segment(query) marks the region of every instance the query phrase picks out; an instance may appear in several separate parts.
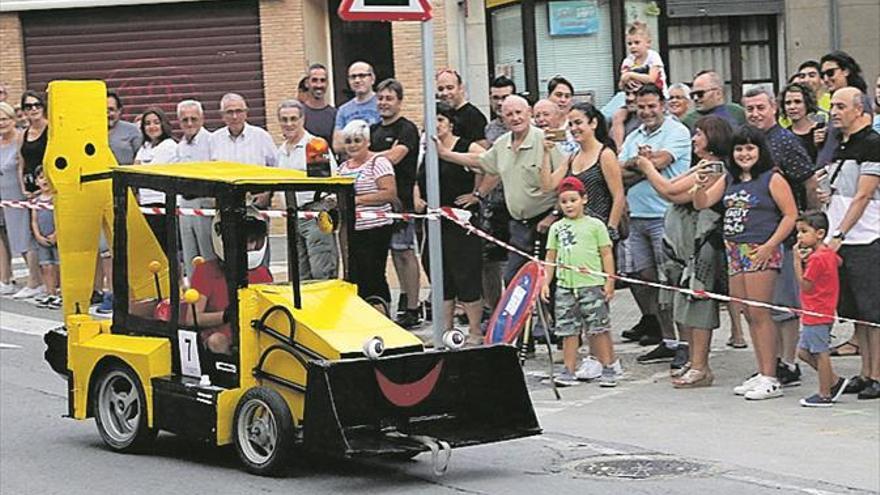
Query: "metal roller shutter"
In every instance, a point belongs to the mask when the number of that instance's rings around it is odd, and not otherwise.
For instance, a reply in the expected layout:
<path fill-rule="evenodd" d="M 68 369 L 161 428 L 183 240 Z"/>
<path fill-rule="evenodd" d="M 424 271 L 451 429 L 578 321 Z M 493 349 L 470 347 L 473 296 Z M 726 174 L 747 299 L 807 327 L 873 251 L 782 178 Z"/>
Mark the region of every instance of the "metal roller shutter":
<path fill-rule="evenodd" d="M 250 123 L 262 126 L 266 123 L 258 4 L 253 0 L 169 4 L 126 7 L 21 12 L 28 88 L 44 91 L 50 81 L 57 79 L 102 79 L 124 99 L 126 120 L 130 120 L 148 107 L 159 106 L 175 121 L 176 103 L 185 98 L 195 98 L 203 103 L 208 129 L 214 129 L 223 125 L 219 113 L 219 99 L 227 92 L 238 92 L 248 100 Z"/>

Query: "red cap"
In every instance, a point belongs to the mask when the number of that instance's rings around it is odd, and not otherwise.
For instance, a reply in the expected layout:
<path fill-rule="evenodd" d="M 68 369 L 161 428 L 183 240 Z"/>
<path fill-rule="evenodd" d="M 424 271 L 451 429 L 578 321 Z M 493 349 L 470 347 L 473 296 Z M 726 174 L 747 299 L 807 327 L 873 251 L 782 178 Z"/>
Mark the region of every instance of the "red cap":
<path fill-rule="evenodd" d="M 582 182 L 577 177 L 570 176 L 563 179 L 559 185 L 557 189 L 557 193 L 559 194 L 570 191 L 575 191 L 582 195 L 585 194 L 585 188 Z"/>

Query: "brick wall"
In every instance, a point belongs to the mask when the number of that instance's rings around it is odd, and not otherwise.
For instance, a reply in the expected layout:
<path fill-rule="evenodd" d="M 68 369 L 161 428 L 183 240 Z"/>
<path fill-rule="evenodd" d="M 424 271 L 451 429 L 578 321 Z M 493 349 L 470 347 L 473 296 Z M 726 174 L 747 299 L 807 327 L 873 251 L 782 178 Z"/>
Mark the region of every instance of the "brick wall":
<path fill-rule="evenodd" d="M 25 87 L 25 78 L 22 31 L 18 13 L 0 13 L 0 80 L 6 84 L 9 92 L 9 102 L 14 105 L 18 100 L 21 93 Z"/>
<path fill-rule="evenodd" d="M 414 122 L 417 126 L 422 127 L 423 101 L 421 30 L 421 22 L 395 22 L 392 26 L 392 37 L 396 78 L 404 85 L 405 94 L 404 103 L 402 111 L 403 115 Z M 432 0 L 434 33 L 435 70 L 446 67 L 449 59 L 448 52 L 446 27 L 442 0 Z"/>
<path fill-rule="evenodd" d="M 305 47 L 302 38 L 303 28 L 303 0 L 260 0 L 260 18 L 261 34 L 266 116 L 267 128 L 278 143 L 283 138 L 275 114 L 275 109 L 280 101 L 296 96 L 298 82 L 306 67 Z"/>

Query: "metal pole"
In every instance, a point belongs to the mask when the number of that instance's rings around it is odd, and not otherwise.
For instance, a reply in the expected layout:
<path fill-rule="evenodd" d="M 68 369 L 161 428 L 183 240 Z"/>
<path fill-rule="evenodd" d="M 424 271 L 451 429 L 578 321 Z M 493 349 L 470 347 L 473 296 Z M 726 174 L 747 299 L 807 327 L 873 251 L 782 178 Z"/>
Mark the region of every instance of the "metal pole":
<path fill-rule="evenodd" d="M 439 176 L 437 151 L 435 142 L 436 132 L 435 85 L 434 76 L 433 21 L 429 19 L 422 23 L 422 43 L 424 106 L 424 120 L 426 149 L 424 165 L 426 169 L 427 200 L 429 209 L 439 208 Z M 435 348 L 442 346 L 442 338 L 445 326 L 443 304 L 443 274 L 440 219 L 427 221 L 430 266 L 433 339 Z"/>

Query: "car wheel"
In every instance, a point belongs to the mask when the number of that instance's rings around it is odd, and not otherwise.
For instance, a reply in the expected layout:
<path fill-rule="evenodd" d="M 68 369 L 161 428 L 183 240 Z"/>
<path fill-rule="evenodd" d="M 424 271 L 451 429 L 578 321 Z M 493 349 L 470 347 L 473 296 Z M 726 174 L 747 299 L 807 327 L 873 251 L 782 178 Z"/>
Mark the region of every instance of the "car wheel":
<path fill-rule="evenodd" d="M 92 394 L 92 404 L 98 430 L 103 440 L 111 449 L 121 452 L 131 452 L 138 451 L 149 445 L 156 437 L 156 431 L 148 427 L 145 395 L 138 376 L 128 367 L 120 364 L 115 364 L 110 366 L 99 375 Z"/>
<path fill-rule="evenodd" d="M 233 434 L 236 450 L 246 470 L 254 474 L 265 476 L 278 475 L 285 467 L 294 447 L 294 426 L 292 417 L 288 404 L 277 391 L 263 387 L 256 387 L 247 391 L 237 406 L 234 418 L 234 430 Z"/>

